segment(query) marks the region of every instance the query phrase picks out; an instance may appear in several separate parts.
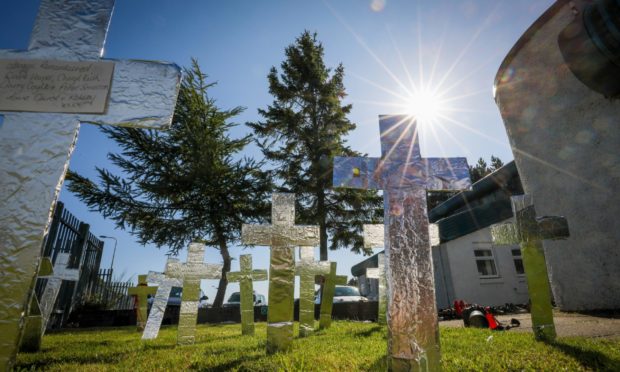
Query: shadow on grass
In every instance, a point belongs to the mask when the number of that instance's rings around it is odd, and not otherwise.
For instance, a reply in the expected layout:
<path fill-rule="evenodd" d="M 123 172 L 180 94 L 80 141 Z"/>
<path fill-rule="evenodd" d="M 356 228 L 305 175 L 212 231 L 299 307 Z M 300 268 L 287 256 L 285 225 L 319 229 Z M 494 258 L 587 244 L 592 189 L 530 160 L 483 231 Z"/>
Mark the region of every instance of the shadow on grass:
<path fill-rule="evenodd" d="M 608 356 L 598 351 L 572 345 L 559 341 L 555 341 L 557 342 L 548 344 L 556 348 L 565 354 L 575 358 L 584 368 L 599 371 L 620 371 L 620 360 Z"/>
<path fill-rule="evenodd" d="M 62 358 L 54 357 L 43 357 L 35 361 L 19 363 L 15 367 L 16 370 L 40 370 L 49 369 L 51 365 L 61 363 L 91 364 L 112 364 L 117 363 L 129 352 L 111 352 L 109 353 L 103 354 L 76 356 L 67 356 Z"/>
<path fill-rule="evenodd" d="M 377 332 L 381 332 L 384 328 L 384 327 L 380 325 L 376 325 L 367 330 L 358 332 L 355 333 L 355 336 L 362 337 L 367 337 L 371 336 L 375 333 Z"/>
<path fill-rule="evenodd" d="M 246 362 L 250 362 L 258 360 L 264 357 L 263 355 L 256 355 L 252 356 L 246 356 L 233 360 L 215 365 L 207 367 L 203 366 L 198 362 L 191 365 L 189 369 L 193 370 L 226 371 L 240 366 L 240 364 Z"/>
<path fill-rule="evenodd" d="M 387 365 L 388 365 L 388 361 L 387 356 L 382 356 L 374 361 L 372 365 L 369 366 L 367 370 L 370 371 L 381 371 L 383 372 L 388 370 Z"/>

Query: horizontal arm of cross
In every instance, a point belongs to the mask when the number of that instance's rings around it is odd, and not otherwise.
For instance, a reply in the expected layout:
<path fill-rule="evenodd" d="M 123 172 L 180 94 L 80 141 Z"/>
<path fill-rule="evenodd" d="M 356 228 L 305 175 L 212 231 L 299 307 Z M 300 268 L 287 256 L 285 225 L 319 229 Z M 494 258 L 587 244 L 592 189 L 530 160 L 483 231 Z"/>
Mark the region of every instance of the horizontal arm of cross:
<path fill-rule="evenodd" d="M 314 262 L 306 263 L 302 262 L 298 263 L 295 269 L 295 274 L 299 276 L 304 274 L 309 273 L 313 275 L 326 275 L 330 273 L 331 267 L 330 263 L 327 261 L 312 261 Z"/>
<path fill-rule="evenodd" d="M 272 225 L 242 225 L 242 244 L 269 246 L 275 245 L 280 246 L 313 246 L 319 244 L 319 226 L 294 226 Z"/>
<path fill-rule="evenodd" d="M 242 224 L 242 243 L 248 245 L 270 246 L 271 244 L 272 225 L 258 225 Z"/>
<path fill-rule="evenodd" d="M 335 278 L 335 284 L 338 285 L 346 285 L 348 277 L 346 276 L 337 275 Z"/>
<path fill-rule="evenodd" d="M 517 229 L 516 225 L 512 223 L 506 223 L 502 224 L 498 224 L 490 226 L 492 240 L 493 244 L 498 245 L 511 245 L 520 243 L 520 238 Z"/>
<path fill-rule="evenodd" d="M 364 224 L 363 227 L 363 234 L 364 248 L 379 248 L 384 247 L 384 236 L 385 226 L 382 224 Z"/>
<path fill-rule="evenodd" d="M 137 296 L 144 295 L 155 295 L 157 288 L 156 286 L 138 286 L 136 287 L 132 287 L 128 288 L 128 294 L 131 295 L 139 295 Z"/>
<path fill-rule="evenodd" d="M 182 287 L 182 280 L 181 280 L 177 278 L 171 278 L 162 273 L 151 271 L 147 274 L 147 282 L 150 283 L 161 285 L 164 283 L 169 282 L 171 286 Z"/>
<path fill-rule="evenodd" d="M 226 274 L 227 280 L 230 282 L 239 282 L 245 279 L 256 281 L 263 281 L 268 279 L 267 270 L 252 270 L 250 273 L 241 271 L 237 272 L 230 272 Z"/>
<path fill-rule="evenodd" d="M 469 174 L 469 169 L 466 158 L 462 157 L 456 157 L 454 158 L 425 158 L 426 164 L 428 171 L 426 186 L 427 190 L 462 190 L 469 189 L 471 185 Z"/>
<path fill-rule="evenodd" d="M 181 77 L 181 69 L 176 64 L 135 60 L 111 60 L 115 63 L 114 72 L 107 111 L 106 115 L 80 115 L 80 121 L 89 123 L 103 125 L 112 125 L 138 127 L 153 129 L 165 128 L 170 125 L 174 109 Z"/>
<path fill-rule="evenodd" d="M 200 274 L 203 279 L 219 279 L 221 278 L 221 274 L 223 267 L 223 265 L 219 264 L 202 264 L 200 268 L 201 274 Z"/>
<path fill-rule="evenodd" d="M 340 187 L 366 189 L 382 189 L 382 180 L 378 171 L 379 158 L 359 157 L 334 157 L 333 170 L 333 187 Z"/>
<path fill-rule="evenodd" d="M 558 216 L 545 216 L 537 218 L 538 226 L 539 233 L 542 240 L 550 240 L 565 239 L 570 236 L 568 224 L 566 218 Z"/>
<path fill-rule="evenodd" d="M 102 114 L 69 114 L 68 118 L 73 117 L 81 122 L 102 125 L 127 126 L 154 129 L 166 128 L 170 125 L 177 97 L 181 76 L 181 68 L 173 63 L 156 62 L 137 60 L 126 60 L 98 59 L 91 62 L 105 61 L 114 63 L 114 70 L 106 112 Z M 43 50 L 25 51 L 7 50 L 0 50 L 0 59 L 48 59 L 51 57 Z M 69 61 L 73 58 L 63 56 L 63 60 Z"/>

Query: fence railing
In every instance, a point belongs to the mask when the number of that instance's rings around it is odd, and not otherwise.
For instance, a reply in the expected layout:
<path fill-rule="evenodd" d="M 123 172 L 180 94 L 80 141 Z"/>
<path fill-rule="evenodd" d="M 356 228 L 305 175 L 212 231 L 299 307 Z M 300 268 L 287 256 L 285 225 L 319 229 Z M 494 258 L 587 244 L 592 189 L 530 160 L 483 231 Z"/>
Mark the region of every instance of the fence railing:
<path fill-rule="evenodd" d="M 125 282 L 113 281 L 112 275 L 114 270 L 110 269 L 103 269 L 98 272 L 97 279 L 89 292 L 89 302 L 99 304 L 104 308 L 110 310 L 127 310 L 133 308 L 133 300 L 128 294 L 128 288 L 132 286 L 132 282 Z"/>
<path fill-rule="evenodd" d="M 43 257 L 49 257 L 54 264 L 59 253 L 70 253 L 69 268 L 80 269 L 80 276 L 77 282 L 63 282 L 57 299 L 49 327 L 63 327 L 70 312 L 77 306 L 81 305 L 89 296 L 89 292 L 98 279 L 98 273 L 103 251 L 103 242 L 89 231 L 90 226 L 78 219 L 65 209 L 63 202 L 58 202 L 55 209 L 51 225 L 42 248 Z M 47 283 L 47 279 L 38 279 L 35 288 L 36 294 L 40 299 Z"/>

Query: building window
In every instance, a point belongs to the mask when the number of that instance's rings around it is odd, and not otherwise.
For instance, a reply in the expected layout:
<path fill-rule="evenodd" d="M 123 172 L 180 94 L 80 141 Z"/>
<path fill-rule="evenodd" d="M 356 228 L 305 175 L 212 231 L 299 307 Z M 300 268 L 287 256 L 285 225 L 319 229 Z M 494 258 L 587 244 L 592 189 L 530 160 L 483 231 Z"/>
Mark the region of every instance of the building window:
<path fill-rule="evenodd" d="M 518 275 L 524 275 L 525 273 L 520 249 L 513 249 L 511 250 L 514 262 L 515 269 Z"/>
<path fill-rule="evenodd" d="M 481 277 L 497 277 L 498 275 L 493 253 L 491 249 L 475 249 L 474 252 L 475 257 L 478 271 Z"/>

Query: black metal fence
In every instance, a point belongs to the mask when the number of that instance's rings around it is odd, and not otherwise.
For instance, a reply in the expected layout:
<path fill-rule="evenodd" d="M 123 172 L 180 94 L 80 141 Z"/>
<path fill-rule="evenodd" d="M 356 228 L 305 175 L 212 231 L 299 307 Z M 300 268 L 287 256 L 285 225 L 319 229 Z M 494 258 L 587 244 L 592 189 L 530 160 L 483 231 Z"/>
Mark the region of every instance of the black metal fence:
<path fill-rule="evenodd" d="M 128 295 L 128 288 L 132 286 L 132 282 L 127 282 L 113 281 L 113 269 L 101 269 L 98 274 L 97 279 L 94 283 L 89 292 L 90 302 L 93 304 L 98 304 L 103 308 L 109 310 L 127 310 L 133 308 L 133 302 L 131 296 Z"/>
<path fill-rule="evenodd" d="M 89 231 L 90 226 L 80 221 L 67 210 L 62 202 L 58 202 L 55 209 L 53 219 L 42 249 L 43 257 L 49 257 L 54 264 L 59 253 L 70 253 L 69 268 L 80 269 L 80 276 L 77 282 L 63 281 L 48 327 L 53 328 L 63 326 L 72 310 L 86 301 L 89 297 L 93 287 L 97 281 L 99 269 L 103 251 L 103 242 Z M 37 279 L 35 290 L 37 295 L 41 297 L 47 283 L 47 279 Z"/>

